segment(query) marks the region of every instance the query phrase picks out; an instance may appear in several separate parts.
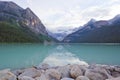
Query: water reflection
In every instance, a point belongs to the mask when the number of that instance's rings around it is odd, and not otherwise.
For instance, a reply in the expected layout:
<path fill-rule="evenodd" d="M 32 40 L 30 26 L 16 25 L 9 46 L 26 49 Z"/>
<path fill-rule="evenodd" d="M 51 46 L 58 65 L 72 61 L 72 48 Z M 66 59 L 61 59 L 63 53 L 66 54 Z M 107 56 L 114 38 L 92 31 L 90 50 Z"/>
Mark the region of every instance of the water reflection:
<path fill-rule="evenodd" d="M 58 45 L 57 47 L 53 49 L 51 53 L 44 59 L 42 63 L 46 63 L 52 66 L 60 66 L 70 64 L 77 64 L 84 65 L 88 65 L 86 62 L 82 61 L 74 54 L 66 50 L 63 45 Z"/>

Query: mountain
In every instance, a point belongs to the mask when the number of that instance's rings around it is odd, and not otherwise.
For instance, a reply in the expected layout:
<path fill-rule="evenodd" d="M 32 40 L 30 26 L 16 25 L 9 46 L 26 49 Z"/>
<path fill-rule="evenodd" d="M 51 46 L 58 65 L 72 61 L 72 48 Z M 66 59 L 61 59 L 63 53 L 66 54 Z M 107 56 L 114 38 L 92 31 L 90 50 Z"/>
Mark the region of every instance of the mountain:
<path fill-rule="evenodd" d="M 51 36 L 59 41 L 61 41 L 68 35 L 78 30 L 78 28 L 67 28 L 63 27 L 59 27 L 55 30 L 57 31 L 52 32 L 48 30 L 47 30 L 49 35 L 51 35 Z"/>
<path fill-rule="evenodd" d="M 9 1 L 10 2 L 4 1 L 0 1 L 0 42 L 37 42 L 52 41 L 51 36 L 50 38 L 47 32 L 45 27 L 37 16 L 32 12 L 30 8 L 22 9 L 24 8 L 19 7 L 16 3 Z"/>
<path fill-rule="evenodd" d="M 113 18 L 114 19 L 108 20 L 103 20 L 97 21 L 93 20 L 93 19 L 88 22 L 87 24 L 83 25 L 84 26 L 75 32 L 71 34 L 64 38 L 63 42 L 72 43 L 120 43 L 120 35 L 119 37 L 120 33 L 120 15 L 118 15 Z"/>

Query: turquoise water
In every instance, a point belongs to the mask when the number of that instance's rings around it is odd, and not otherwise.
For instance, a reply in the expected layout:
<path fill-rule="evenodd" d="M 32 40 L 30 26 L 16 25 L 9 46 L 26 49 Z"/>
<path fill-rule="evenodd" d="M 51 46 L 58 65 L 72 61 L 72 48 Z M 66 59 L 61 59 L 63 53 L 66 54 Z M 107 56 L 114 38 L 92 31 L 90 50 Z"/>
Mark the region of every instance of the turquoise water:
<path fill-rule="evenodd" d="M 0 69 L 9 68 L 14 69 L 18 68 L 22 68 L 31 66 L 36 65 L 40 65 L 42 63 L 47 63 L 53 66 L 61 65 L 72 64 L 76 63 L 81 64 L 87 65 L 87 63 L 90 64 L 101 64 L 116 65 L 120 65 L 120 46 L 118 45 L 108 45 L 90 44 L 56 44 L 52 45 L 34 44 L 0 44 Z"/>

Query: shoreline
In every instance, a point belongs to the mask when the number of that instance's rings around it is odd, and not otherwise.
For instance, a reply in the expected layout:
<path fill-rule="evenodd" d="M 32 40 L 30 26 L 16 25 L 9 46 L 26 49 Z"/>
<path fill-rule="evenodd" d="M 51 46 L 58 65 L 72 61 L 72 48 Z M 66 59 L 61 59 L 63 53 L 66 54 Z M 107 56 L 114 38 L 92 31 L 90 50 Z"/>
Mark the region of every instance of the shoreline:
<path fill-rule="evenodd" d="M 113 66 L 109 65 L 92 64 L 88 65 L 89 66 L 84 65 L 74 64 L 70 64 L 63 66 L 59 66 L 51 67 L 50 65 L 46 64 L 42 64 L 39 66 L 34 66 L 27 68 L 23 68 L 14 70 L 6 69 L 0 70 L 0 80 L 120 80 L 120 66 L 114 65 Z"/>

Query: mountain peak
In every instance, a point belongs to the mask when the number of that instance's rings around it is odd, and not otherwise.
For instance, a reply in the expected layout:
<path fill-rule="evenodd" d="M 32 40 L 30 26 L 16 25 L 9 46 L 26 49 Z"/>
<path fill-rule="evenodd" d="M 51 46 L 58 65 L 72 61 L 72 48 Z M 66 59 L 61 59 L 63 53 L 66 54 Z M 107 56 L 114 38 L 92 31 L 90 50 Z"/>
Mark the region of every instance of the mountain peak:
<path fill-rule="evenodd" d="M 15 3 L 11 1 L 0 1 L 1 8 L 14 8 L 12 9 L 16 8 L 23 9 Z"/>
<path fill-rule="evenodd" d="M 96 22 L 96 20 L 92 18 L 92 20 L 91 18 L 89 22 Z"/>

